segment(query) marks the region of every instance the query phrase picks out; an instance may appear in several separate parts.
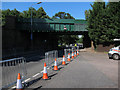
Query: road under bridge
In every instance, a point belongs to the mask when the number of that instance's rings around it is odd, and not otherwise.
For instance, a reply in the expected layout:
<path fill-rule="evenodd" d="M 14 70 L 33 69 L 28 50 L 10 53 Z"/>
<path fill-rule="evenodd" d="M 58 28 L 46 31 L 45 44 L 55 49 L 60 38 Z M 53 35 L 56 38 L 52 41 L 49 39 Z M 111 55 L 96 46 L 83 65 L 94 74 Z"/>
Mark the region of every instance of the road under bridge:
<path fill-rule="evenodd" d="M 44 52 L 49 50 L 56 49 L 58 45 L 58 40 L 57 36 L 60 35 L 84 35 L 83 43 L 84 47 L 90 47 L 90 39 L 88 35 L 88 32 L 86 28 L 87 26 L 87 22 L 85 20 L 69 19 L 43 19 L 33 18 L 31 24 L 31 19 L 29 18 L 18 18 L 10 16 L 8 17 L 6 17 L 6 24 L 3 28 L 2 33 L 2 42 L 3 56 L 8 54 L 11 53 L 23 52 L 28 51 L 32 49 L 33 50 L 40 50 Z M 32 33 L 32 37 L 31 35 Z"/>

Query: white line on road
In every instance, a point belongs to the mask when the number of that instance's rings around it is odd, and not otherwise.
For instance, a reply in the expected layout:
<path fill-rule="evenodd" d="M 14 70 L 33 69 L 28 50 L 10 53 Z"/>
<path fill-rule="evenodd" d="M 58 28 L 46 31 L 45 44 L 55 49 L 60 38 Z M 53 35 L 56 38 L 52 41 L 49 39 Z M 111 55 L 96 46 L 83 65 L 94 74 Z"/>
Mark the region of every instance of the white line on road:
<path fill-rule="evenodd" d="M 34 75 L 31 77 L 35 77 L 39 75 L 41 73 L 38 73 Z"/>
<path fill-rule="evenodd" d="M 42 70 L 41 72 L 42 74 L 44 70 Z"/>
<path fill-rule="evenodd" d="M 29 78 L 23 81 L 21 82 L 23 83 L 28 81 L 32 78 Z M 17 87 L 15 86 L 11 87 L 12 89 Z"/>
<path fill-rule="evenodd" d="M 30 80 L 32 78 L 29 78 L 25 80 L 22 82 L 26 82 Z"/>
<path fill-rule="evenodd" d="M 17 87 L 15 86 L 11 87 L 12 89 Z"/>

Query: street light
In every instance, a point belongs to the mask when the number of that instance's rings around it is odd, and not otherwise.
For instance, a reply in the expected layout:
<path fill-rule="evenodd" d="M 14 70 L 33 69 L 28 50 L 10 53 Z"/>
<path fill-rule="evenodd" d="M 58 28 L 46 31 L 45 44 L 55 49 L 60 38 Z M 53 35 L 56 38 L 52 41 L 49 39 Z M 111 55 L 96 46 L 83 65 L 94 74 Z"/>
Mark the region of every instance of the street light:
<path fill-rule="evenodd" d="M 33 49 L 33 39 L 32 26 L 32 7 L 33 5 L 43 3 L 41 2 L 37 2 L 39 3 L 32 4 L 31 7 L 31 37 L 30 35 L 31 42 L 31 46 Z"/>

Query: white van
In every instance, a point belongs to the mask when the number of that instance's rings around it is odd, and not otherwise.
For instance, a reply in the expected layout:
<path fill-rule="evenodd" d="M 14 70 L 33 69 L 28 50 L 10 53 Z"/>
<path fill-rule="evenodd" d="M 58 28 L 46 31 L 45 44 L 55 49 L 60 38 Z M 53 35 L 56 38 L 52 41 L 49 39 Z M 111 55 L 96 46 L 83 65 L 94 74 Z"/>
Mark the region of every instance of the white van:
<path fill-rule="evenodd" d="M 120 59 L 120 45 L 111 49 L 110 50 L 108 53 L 109 58 L 111 59 L 112 58 L 116 60 Z"/>

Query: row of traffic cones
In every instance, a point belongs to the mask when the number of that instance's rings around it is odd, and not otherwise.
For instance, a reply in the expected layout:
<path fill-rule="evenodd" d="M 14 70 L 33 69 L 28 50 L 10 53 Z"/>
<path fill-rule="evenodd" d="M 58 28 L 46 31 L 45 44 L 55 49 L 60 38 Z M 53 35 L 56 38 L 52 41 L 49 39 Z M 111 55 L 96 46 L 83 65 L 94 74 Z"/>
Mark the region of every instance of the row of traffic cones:
<path fill-rule="evenodd" d="M 77 57 L 75 56 L 79 55 L 79 51 L 77 49 L 77 55 L 75 50 L 75 52 L 72 52 L 72 57 L 71 57 L 73 61 L 74 57 Z M 65 56 L 63 54 L 63 58 L 62 65 L 65 65 Z M 71 61 L 70 57 L 70 53 L 68 53 L 68 57 L 67 61 Z"/>
<path fill-rule="evenodd" d="M 79 55 L 79 51 L 77 49 L 77 55 L 75 50 L 75 52 L 72 52 L 72 61 L 74 58 L 75 57 L 78 55 Z M 71 61 L 70 57 L 70 53 L 68 53 L 68 60 L 66 61 Z"/>
<path fill-rule="evenodd" d="M 23 90 L 21 78 L 20 73 L 18 73 L 17 82 L 16 86 L 16 90 Z M 44 80 L 48 80 L 49 78 L 47 72 L 47 70 L 46 63 L 44 63 L 43 77 L 41 78 Z M 57 71 L 58 70 L 57 61 L 57 59 L 55 57 L 54 69 L 52 70 Z M 72 61 L 74 58 L 75 57 L 78 55 L 79 55 L 79 51 L 77 49 L 77 55 L 75 50 L 75 52 L 72 52 Z M 66 65 L 65 58 L 64 54 L 63 57 L 62 65 Z M 70 57 L 70 53 L 68 53 L 68 60 L 66 61 L 71 61 Z"/>

